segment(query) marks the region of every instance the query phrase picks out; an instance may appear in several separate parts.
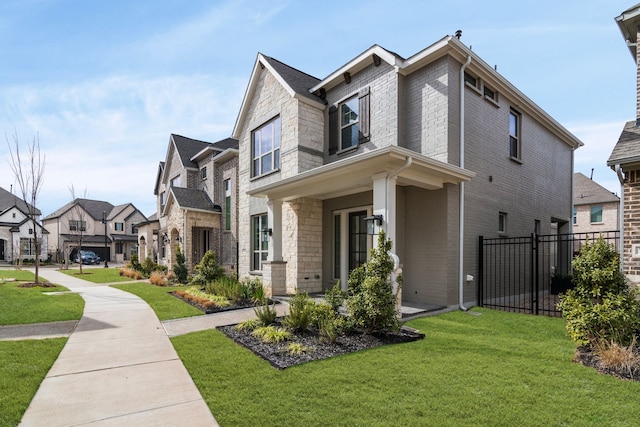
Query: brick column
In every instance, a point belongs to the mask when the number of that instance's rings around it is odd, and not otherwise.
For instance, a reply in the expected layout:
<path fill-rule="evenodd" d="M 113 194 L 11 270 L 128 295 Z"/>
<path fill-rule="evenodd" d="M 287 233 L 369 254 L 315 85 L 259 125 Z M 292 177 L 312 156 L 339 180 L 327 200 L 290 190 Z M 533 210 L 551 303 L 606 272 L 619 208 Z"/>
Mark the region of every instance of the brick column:
<path fill-rule="evenodd" d="M 267 296 L 282 295 L 286 295 L 286 262 L 282 261 L 265 261 L 262 265 L 262 282 L 266 289 Z"/>

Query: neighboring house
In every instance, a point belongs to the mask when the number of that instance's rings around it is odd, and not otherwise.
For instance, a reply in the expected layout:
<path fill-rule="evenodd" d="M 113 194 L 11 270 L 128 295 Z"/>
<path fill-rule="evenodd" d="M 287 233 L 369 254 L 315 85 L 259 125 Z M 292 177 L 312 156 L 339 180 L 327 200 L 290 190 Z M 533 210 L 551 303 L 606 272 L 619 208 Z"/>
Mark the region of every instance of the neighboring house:
<path fill-rule="evenodd" d="M 138 231 L 138 258 L 140 262 L 144 261 L 146 258 L 150 258 L 157 263 L 159 258 L 158 257 L 159 252 L 158 239 L 159 221 L 156 212 L 155 214 L 150 215 L 146 221 L 136 224 Z"/>
<path fill-rule="evenodd" d="M 620 198 L 591 179 L 580 173 L 574 173 L 573 212 L 573 231 L 576 233 L 588 233 L 619 230 L 619 214 Z"/>
<path fill-rule="evenodd" d="M 299 290 L 321 292 L 339 281 L 345 290 L 349 272 L 365 261 L 380 229 L 391 239 L 403 273 L 402 302 L 455 307 L 476 302 L 477 252 L 479 236 L 492 237 L 571 231 L 573 154 L 581 142 L 455 37 L 448 36 L 407 59 L 375 44 L 321 80 L 267 56 L 258 54 L 232 135 L 239 140 L 239 178 L 238 247 L 240 276 L 259 276 L 272 294 L 289 294 Z"/>
<path fill-rule="evenodd" d="M 81 240 L 83 250 L 92 250 L 103 260 L 121 262 L 129 260 L 131 254 L 137 254 L 138 231 L 135 225 L 148 220 L 132 203 L 115 206 L 108 202 L 81 198 L 76 198 L 44 218 L 43 225 L 50 233 L 49 245 L 48 250 L 52 257 L 58 261 L 69 259 L 75 259 L 75 255 Z"/>
<path fill-rule="evenodd" d="M 0 262 L 7 262 L 11 263 L 18 259 L 26 259 L 31 260 L 36 258 L 34 240 L 34 235 L 33 224 L 28 214 L 31 209 L 28 206 L 21 198 L 0 187 Z M 47 259 L 48 232 L 40 225 L 40 218 L 41 212 L 37 208 L 33 210 L 37 215 L 38 228 L 36 235 L 41 236 L 42 240 L 42 244 L 39 258 L 43 261 Z"/>
<path fill-rule="evenodd" d="M 625 124 L 618 141 L 606 163 L 616 172 L 621 183 L 622 203 L 622 215 L 624 219 L 621 226 L 621 232 L 623 243 L 621 249 L 622 268 L 628 279 L 635 283 L 640 283 L 640 206 L 637 201 L 640 196 L 640 62 L 638 57 L 640 51 L 637 47 L 637 43 L 640 39 L 640 3 L 623 12 L 615 18 L 627 46 L 635 62 L 637 71 L 636 88 L 637 103 L 636 108 L 636 118 Z"/>
<path fill-rule="evenodd" d="M 218 263 L 229 271 L 237 272 L 237 193 L 238 141 L 231 138 L 212 143 L 171 134 L 165 161 L 159 165 L 154 192 L 157 198 L 157 219 L 139 228 L 138 236 L 140 245 L 146 245 L 145 257 L 156 255 L 157 262 L 172 268 L 176 260 L 176 251 L 179 246 L 185 255 L 187 268 L 191 273 L 208 249 L 216 252 Z M 156 248 L 149 246 L 148 241 L 156 242 Z"/>

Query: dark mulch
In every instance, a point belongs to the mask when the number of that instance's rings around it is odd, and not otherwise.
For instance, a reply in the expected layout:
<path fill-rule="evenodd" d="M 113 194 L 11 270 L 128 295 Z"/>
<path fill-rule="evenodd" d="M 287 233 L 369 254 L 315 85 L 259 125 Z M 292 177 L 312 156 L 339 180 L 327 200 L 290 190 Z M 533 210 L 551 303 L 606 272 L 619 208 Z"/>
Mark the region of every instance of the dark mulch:
<path fill-rule="evenodd" d="M 606 375 L 610 375 L 625 380 L 640 381 L 640 369 L 636 368 L 632 369 L 608 366 L 603 363 L 595 350 L 590 347 L 581 346 L 576 351 L 573 361 L 592 368 L 601 373 Z"/>
<path fill-rule="evenodd" d="M 204 312 L 205 314 L 209 314 L 248 308 L 254 308 L 263 305 L 263 303 L 249 300 L 242 300 L 237 303 L 231 305 L 226 307 L 220 307 L 216 306 L 210 307 L 206 307 L 194 301 L 183 298 L 179 295 L 174 292 L 168 293 L 184 302 L 193 306 Z M 268 300 L 268 304 L 277 304 L 277 301 Z"/>
<path fill-rule="evenodd" d="M 56 287 L 56 285 L 49 282 L 41 282 L 37 284 L 33 282 L 28 282 L 17 285 L 17 287 L 26 288 L 40 287 L 45 288 L 52 288 Z"/>
<path fill-rule="evenodd" d="M 381 332 L 372 334 L 354 333 L 339 337 L 335 344 L 327 343 L 321 339 L 316 329 L 310 327 L 308 331 L 293 333 L 290 341 L 276 344 L 266 343 L 254 337 L 247 331 L 238 331 L 234 325 L 217 328 L 235 342 L 245 347 L 257 355 L 268 361 L 274 367 L 281 369 L 304 363 L 385 345 L 410 342 L 422 339 L 426 336 L 418 331 L 403 328 L 397 332 Z M 306 353 L 293 355 L 288 352 L 286 346 L 292 342 L 300 343 L 309 349 Z M 276 326 L 281 326 L 278 318 Z"/>

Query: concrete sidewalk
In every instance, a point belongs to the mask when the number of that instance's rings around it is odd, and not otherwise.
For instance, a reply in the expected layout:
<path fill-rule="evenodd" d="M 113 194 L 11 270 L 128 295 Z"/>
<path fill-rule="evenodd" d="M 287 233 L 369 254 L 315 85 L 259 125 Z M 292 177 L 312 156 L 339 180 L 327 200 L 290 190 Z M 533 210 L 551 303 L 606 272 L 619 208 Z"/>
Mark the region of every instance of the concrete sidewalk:
<path fill-rule="evenodd" d="M 104 285 L 96 285 L 51 269 L 41 268 L 39 275 L 80 294 L 86 302 L 83 315 L 58 358 L 45 378 L 22 419 L 21 426 L 75 426 L 89 424 L 100 426 L 213 426 L 218 425 L 181 361 L 178 357 L 162 325 L 148 304 L 136 296 Z"/>

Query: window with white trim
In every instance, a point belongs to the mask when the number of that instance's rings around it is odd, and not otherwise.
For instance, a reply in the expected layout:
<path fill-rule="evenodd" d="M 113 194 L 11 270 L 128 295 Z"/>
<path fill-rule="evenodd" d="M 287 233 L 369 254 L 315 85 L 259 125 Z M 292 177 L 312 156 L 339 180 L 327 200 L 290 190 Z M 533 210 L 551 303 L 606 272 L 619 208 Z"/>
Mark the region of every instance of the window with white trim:
<path fill-rule="evenodd" d="M 231 228 L 231 180 L 229 179 L 224 180 L 225 198 L 225 230 L 230 232 Z"/>
<path fill-rule="evenodd" d="M 603 209 L 602 205 L 598 205 L 594 206 L 591 206 L 591 210 L 590 214 L 591 218 L 591 223 L 602 223 L 603 221 Z"/>
<path fill-rule="evenodd" d="M 279 169 L 280 167 L 280 150 L 281 128 L 281 122 L 280 117 L 277 117 L 258 128 L 252 132 L 252 176 L 255 177 L 263 175 Z"/>
<path fill-rule="evenodd" d="M 509 116 L 509 139 L 510 143 L 509 147 L 510 153 L 510 157 L 514 159 L 521 159 L 521 114 L 514 109 L 510 109 Z"/>
<path fill-rule="evenodd" d="M 339 108 L 340 114 L 340 149 L 344 150 L 358 145 L 359 137 L 359 105 L 358 98 L 354 96 L 341 104 Z"/>

